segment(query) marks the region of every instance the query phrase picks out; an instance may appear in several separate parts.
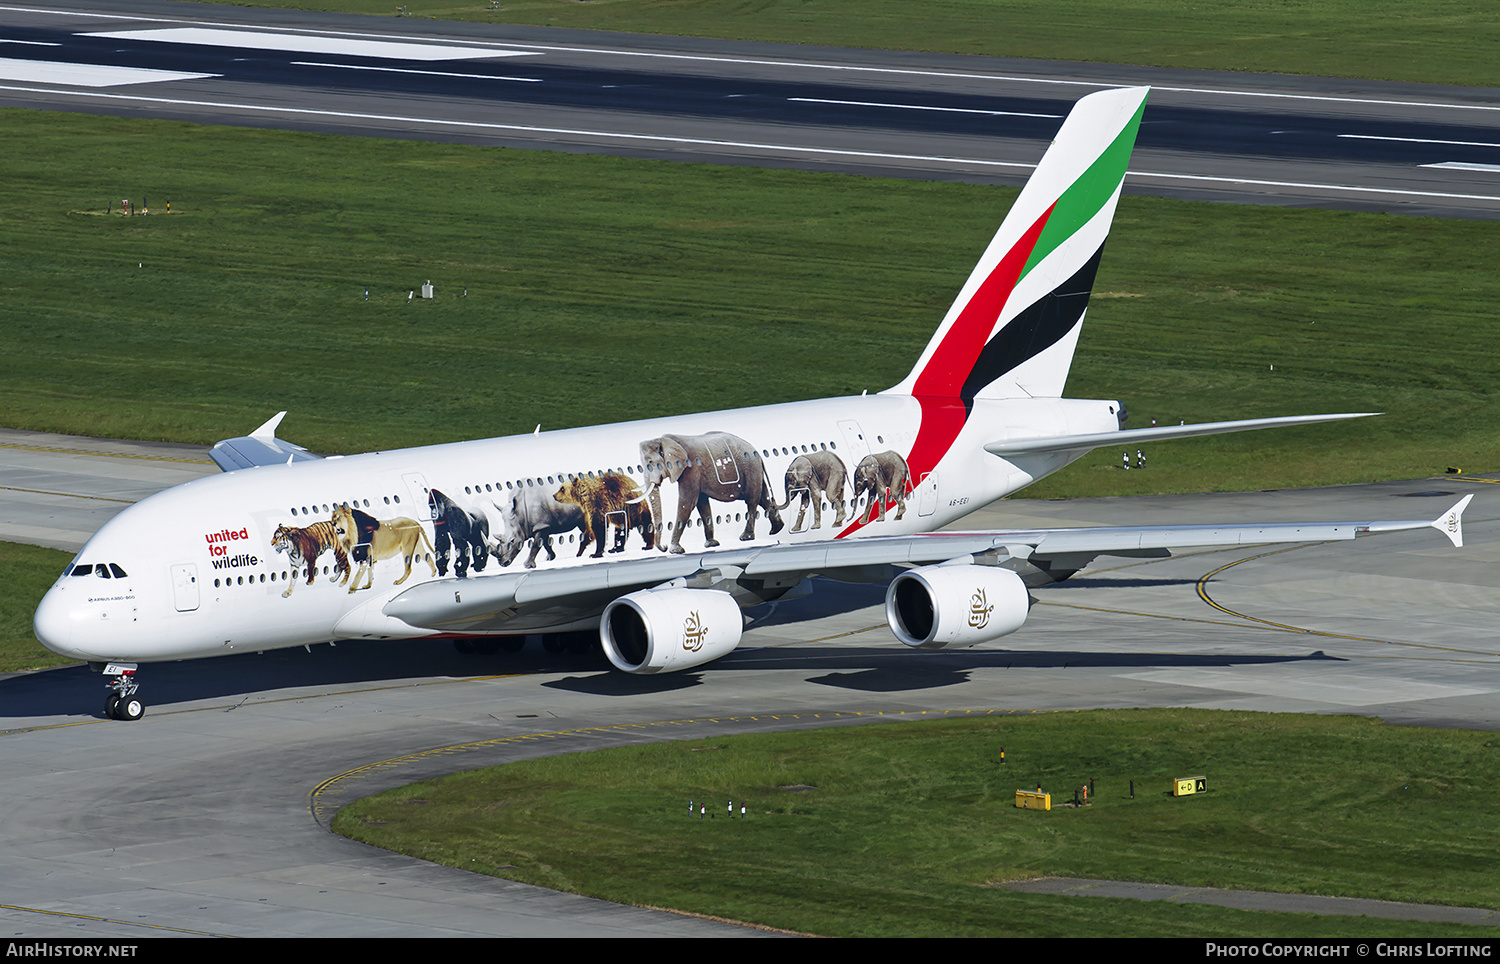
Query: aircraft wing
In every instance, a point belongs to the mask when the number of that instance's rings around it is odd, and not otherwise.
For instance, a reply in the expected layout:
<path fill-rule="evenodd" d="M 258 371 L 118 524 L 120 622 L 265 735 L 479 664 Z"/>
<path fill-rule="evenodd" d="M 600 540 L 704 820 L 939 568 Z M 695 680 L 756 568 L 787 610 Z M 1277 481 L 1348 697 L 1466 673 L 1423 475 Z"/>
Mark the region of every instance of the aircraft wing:
<path fill-rule="evenodd" d="M 536 570 L 424 583 L 401 592 L 382 604 L 379 614 L 416 628 L 452 632 L 494 631 L 518 614 L 554 609 L 583 616 L 625 593 L 678 580 L 702 586 L 794 581 L 808 575 L 877 575 L 871 568 L 917 565 L 983 563 L 1014 568 L 1029 585 L 1040 585 L 1072 574 L 1098 555 L 1163 557 L 1178 548 L 1313 542 L 1351 539 L 1385 532 L 1436 528 L 1458 547 L 1462 545 L 1462 514 L 1473 495 L 1465 497 L 1434 520 L 1067 528 L 976 532 L 948 532 L 752 547 L 557 569 Z M 371 613 L 358 617 L 361 624 L 372 628 Z"/>
<path fill-rule="evenodd" d="M 997 441 L 984 445 L 985 450 L 997 456 L 1006 457 L 1064 451 L 1089 450 L 1100 447 L 1116 445 L 1132 446 L 1150 442 L 1261 429 L 1311 424 L 1373 416 L 1381 413 L 1345 413 L 1338 414 L 1293 416 L 1200 423 L 1192 425 L 1165 426 L 1098 433 Z"/>
<path fill-rule="evenodd" d="M 276 437 L 275 430 L 288 412 L 282 411 L 267 421 L 248 436 L 234 438 L 221 441 L 215 444 L 208 454 L 224 473 L 256 466 L 287 464 L 294 461 L 316 460 L 320 457 L 301 447 Z"/>

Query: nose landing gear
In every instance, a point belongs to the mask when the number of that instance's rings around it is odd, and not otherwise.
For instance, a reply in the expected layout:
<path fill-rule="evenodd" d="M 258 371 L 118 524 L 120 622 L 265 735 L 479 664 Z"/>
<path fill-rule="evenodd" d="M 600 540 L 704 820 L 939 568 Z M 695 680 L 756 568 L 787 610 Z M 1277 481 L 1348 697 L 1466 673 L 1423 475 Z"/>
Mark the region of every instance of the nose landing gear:
<path fill-rule="evenodd" d="M 137 664 L 129 663 L 110 663 L 102 670 L 104 677 L 113 679 L 106 684 L 110 692 L 105 703 L 105 713 L 109 718 L 124 721 L 140 720 L 146 710 L 143 701 L 136 696 L 138 685 L 135 681 L 134 675 L 137 669 Z"/>

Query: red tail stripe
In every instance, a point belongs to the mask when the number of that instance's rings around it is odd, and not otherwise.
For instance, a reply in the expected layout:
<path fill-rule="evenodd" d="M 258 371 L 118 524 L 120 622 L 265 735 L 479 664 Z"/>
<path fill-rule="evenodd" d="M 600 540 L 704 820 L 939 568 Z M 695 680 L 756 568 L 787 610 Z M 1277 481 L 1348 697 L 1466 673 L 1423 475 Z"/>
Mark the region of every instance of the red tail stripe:
<path fill-rule="evenodd" d="M 989 337 L 994 325 L 1021 275 L 1042 232 L 1055 207 L 1055 201 L 1021 237 L 998 263 L 967 303 L 916 380 L 912 394 L 919 396 L 958 396 L 962 386 Z"/>
<path fill-rule="evenodd" d="M 921 407 L 921 425 L 907 461 L 910 488 L 913 493 L 949 450 L 967 421 L 967 410 L 959 393 L 1020 277 L 1057 202 L 1053 203 L 1009 250 L 975 292 L 928 361 L 915 383 L 913 393 Z M 842 539 L 864 528 L 864 520 L 856 520 L 837 535 Z M 896 505 L 894 501 L 887 503 L 888 511 Z"/>

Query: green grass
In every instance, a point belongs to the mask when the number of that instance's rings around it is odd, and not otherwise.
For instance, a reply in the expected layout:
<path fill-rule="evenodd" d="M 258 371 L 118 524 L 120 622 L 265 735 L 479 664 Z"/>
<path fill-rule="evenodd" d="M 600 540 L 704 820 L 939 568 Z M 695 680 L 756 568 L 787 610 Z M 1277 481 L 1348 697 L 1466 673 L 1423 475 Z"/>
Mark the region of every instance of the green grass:
<path fill-rule="evenodd" d="M 0 304 L 0 424 L 37 430 L 204 443 L 244 433 L 281 408 L 291 409 L 281 434 L 322 452 L 350 452 L 745 405 L 882 390 L 905 375 L 1016 194 L 1011 189 L 227 128 L 8 110 L 0 127 L 10 189 L 0 201 L 0 256 L 9 267 Z M 1027 493 L 1054 496 L 1276 487 L 1491 470 L 1499 431 L 1500 339 L 1495 338 L 1500 224 L 1124 198 L 1068 387 L 1071 396 L 1122 399 L 1138 424 L 1345 410 L 1390 412 L 1369 422 L 1191 441 L 1153 447 L 1147 472 L 1119 472 L 1117 452 L 1104 451 Z M 150 202 L 150 217 L 105 216 L 124 195 Z M 407 305 L 407 293 L 431 278 L 439 298 Z"/>
<path fill-rule="evenodd" d="M 1195 68 L 1307 74 L 1470 85 L 1500 85 L 1500 64 L 1492 53 L 1500 42 L 1500 22 L 1491 3 L 1480 0 L 1430 0 L 1423 3 L 1377 0 L 1067 0 L 816 0 L 502 0 L 500 10 L 490 10 L 488 0 L 408 0 L 402 5 L 415 17 L 826 45 Z M 392 16 L 399 4 L 386 0 L 263 0 L 252 5 Z"/>
<path fill-rule="evenodd" d="M 1057 875 L 1488 907 L 1500 904 L 1493 857 L 1500 842 L 1491 804 L 1500 786 L 1500 744 L 1491 733 L 1391 727 L 1366 719 L 1190 710 L 1140 710 L 963 719 L 666 742 L 516 763 L 408 786 L 359 801 L 338 813 L 333 828 L 347 836 L 452 866 L 626 903 L 667 907 L 813 933 L 847 936 L 1287 936 L 1479 934 L 1476 930 L 1439 925 L 1232 911 L 1161 903 L 1023 895 L 994 887 L 995 882 Z M 1059 805 L 1091 777 L 1096 781 L 1093 806 L 1040 812 L 1014 809 L 1014 790 L 1042 785 Z M 1186 799 L 1167 795 L 1172 777 L 1206 774 L 1211 792 Z M 687 815 L 689 798 L 721 813 L 710 822 Z M 721 815 L 729 798 L 750 805 L 744 822 Z"/>
<path fill-rule="evenodd" d="M 38 669 L 69 664 L 74 661 L 54 654 L 40 646 L 32 632 L 32 620 L 37 605 L 72 557 L 70 553 L 39 547 L 0 542 L 0 599 L 0 673 Z"/>

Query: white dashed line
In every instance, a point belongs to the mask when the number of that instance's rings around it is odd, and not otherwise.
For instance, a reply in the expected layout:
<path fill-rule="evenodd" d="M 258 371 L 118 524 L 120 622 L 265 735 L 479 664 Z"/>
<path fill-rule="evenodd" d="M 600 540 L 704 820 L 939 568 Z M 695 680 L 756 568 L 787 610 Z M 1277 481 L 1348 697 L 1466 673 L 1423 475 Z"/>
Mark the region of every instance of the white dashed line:
<path fill-rule="evenodd" d="M 1063 115 L 994 110 L 955 108 L 932 106 L 811 98 L 790 97 L 787 101 L 794 102 L 825 104 L 843 106 L 855 106 L 912 110 L 977 114 L 991 116 L 1004 116 L 1049 119 L 1061 119 Z"/>
<path fill-rule="evenodd" d="M 1339 138 L 1394 142 L 1425 144 L 1433 144 L 1451 146 L 1469 146 L 1495 148 L 1500 148 L 1500 142 L 1484 142 L 1403 137 L 1353 134 L 1338 134 Z"/>
<path fill-rule="evenodd" d="M 370 71 L 447 77 L 478 80 L 490 80 L 520 82 L 541 82 L 540 78 L 515 77 L 456 72 L 449 72 L 403 68 L 377 67 L 373 66 L 293 61 L 292 65 L 327 68 Z"/>
<path fill-rule="evenodd" d="M 1500 173 L 1500 164 L 1490 164 L 1449 161 L 1445 162 L 1420 165 L 1425 168 L 1491 173 Z"/>

